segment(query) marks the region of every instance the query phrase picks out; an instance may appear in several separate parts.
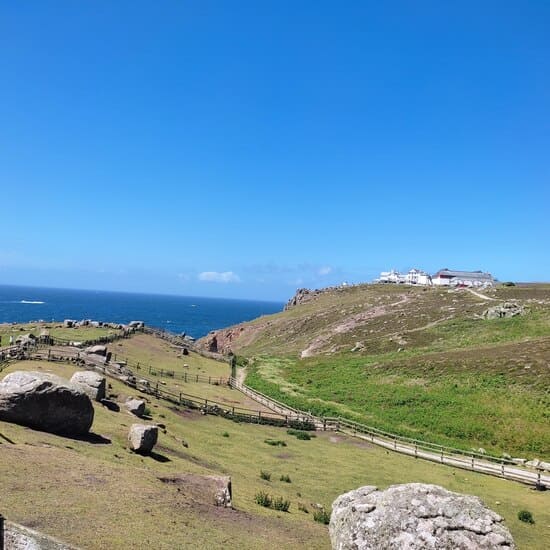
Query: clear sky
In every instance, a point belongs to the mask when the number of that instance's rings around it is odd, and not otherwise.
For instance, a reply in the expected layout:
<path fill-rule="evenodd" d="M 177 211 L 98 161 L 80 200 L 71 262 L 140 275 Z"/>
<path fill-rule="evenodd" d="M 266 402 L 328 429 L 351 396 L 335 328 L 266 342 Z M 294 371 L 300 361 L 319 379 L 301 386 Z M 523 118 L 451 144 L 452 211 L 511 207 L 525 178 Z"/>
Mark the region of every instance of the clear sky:
<path fill-rule="evenodd" d="M 502 280 L 550 280 L 550 1 L 379 2 L 271 1 L 50 1 L 0 2 L 0 283 L 285 300 L 298 287 L 370 280 L 382 269 L 420 267 L 432 272 L 443 267 L 489 271 Z"/>

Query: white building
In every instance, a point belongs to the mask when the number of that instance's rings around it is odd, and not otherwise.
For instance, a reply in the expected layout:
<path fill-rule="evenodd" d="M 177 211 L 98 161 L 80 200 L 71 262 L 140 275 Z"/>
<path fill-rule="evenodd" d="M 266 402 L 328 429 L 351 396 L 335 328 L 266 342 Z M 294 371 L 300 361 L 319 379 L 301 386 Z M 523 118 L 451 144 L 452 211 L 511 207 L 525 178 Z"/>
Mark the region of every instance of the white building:
<path fill-rule="evenodd" d="M 380 277 L 374 281 L 376 282 L 381 283 L 406 284 L 417 285 L 422 285 L 426 286 L 431 285 L 431 278 L 429 274 L 419 269 L 413 268 L 407 274 L 403 274 L 393 269 L 385 272 L 381 272 Z"/>
<path fill-rule="evenodd" d="M 395 284 L 400 283 L 405 283 L 405 277 L 397 271 L 392 269 L 392 270 L 385 272 L 381 272 L 380 277 L 375 281 L 381 283 L 391 283 Z"/>
<path fill-rule="evenodd" d="M 433 277 L 433 284 L 437 286 L 451 286 L 474 287 L 484 287 L 493 286 L 495 281 L 492 275 L 489 273 L 478 271 L 471 272 L 467 271 L 456 271 L 445 268 L 438 271 Z"/>
<path fill-rule="evenodd" d="M 405 275 L 405 283 L 408 284 L 427 286 L 432 284 L 431 276 L 427 273 L 419 269 L 413 268 Z"/>

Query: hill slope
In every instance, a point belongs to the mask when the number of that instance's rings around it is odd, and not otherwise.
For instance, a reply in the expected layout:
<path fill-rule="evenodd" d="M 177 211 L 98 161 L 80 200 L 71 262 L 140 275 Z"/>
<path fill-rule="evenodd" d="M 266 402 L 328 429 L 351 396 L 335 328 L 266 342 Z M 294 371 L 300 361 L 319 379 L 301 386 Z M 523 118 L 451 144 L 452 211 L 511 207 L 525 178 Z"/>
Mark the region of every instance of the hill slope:
<path fill-rule="evenodd" d="M 335 289 L 309 296 L 307 300 L 283 312 L 213 333 L 198 343 L 203 347 L 224 352 L 232 351 L 248 360 L 248 385 L 300 408 L 327 415 L 337 414 L 354 418 L 402 434 L 466 448 L 479 447 L 512 454 L 550 457 L 550 435 L 547 428 L 550 406 L 550 285 L 525 285 L 497 288 L 485 293 L 455 290 L 379 285 L 365 285 Z M 485 309 L 511 301 L 526 310 L 524 316 L 486 320 L 482 315 Z"/>

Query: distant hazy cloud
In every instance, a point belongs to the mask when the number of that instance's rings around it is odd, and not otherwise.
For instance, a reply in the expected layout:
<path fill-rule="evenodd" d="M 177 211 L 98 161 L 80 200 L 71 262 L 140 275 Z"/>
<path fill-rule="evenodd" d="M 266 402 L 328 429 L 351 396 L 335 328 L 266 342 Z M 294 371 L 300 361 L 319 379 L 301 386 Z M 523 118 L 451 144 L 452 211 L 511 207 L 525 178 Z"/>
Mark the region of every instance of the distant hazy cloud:
<path fill-rule="evenodd" d="M 209 272 L 201 272 L 198 276 L 198 280 L 203 281 L 221 283 L 233 283 L 240 282 L 240 277 L 235 273 L 231 271 L 223 272 L 207 271 Z"/>
<path fill-rule="evenodd" d="M 332 267 L 328 266 L 323 266 L 318 270 L 318 274 L 322 276 L 330 274 L 333 270 Z"/>

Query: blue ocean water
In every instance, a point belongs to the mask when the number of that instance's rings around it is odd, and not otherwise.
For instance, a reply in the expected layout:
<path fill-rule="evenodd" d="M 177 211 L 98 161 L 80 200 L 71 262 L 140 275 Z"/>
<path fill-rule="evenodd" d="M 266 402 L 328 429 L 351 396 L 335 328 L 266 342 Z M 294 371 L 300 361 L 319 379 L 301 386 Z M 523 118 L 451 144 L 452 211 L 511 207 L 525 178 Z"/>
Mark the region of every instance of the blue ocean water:
<path fill-rule="evenodd" d="M 125 323 L 135 320 L 143 320 L 147 325 L 178 333 L 184 332 L 196 338 L 203 336 L 212 330 L 222 328 L 267 314 L 282 311 L 283 303 L 258 301 L 128 293 L 101 291 L 24 287 L 0 285 L 0 322 L 59 321 L 66 319 L 89 319 Z"/>

